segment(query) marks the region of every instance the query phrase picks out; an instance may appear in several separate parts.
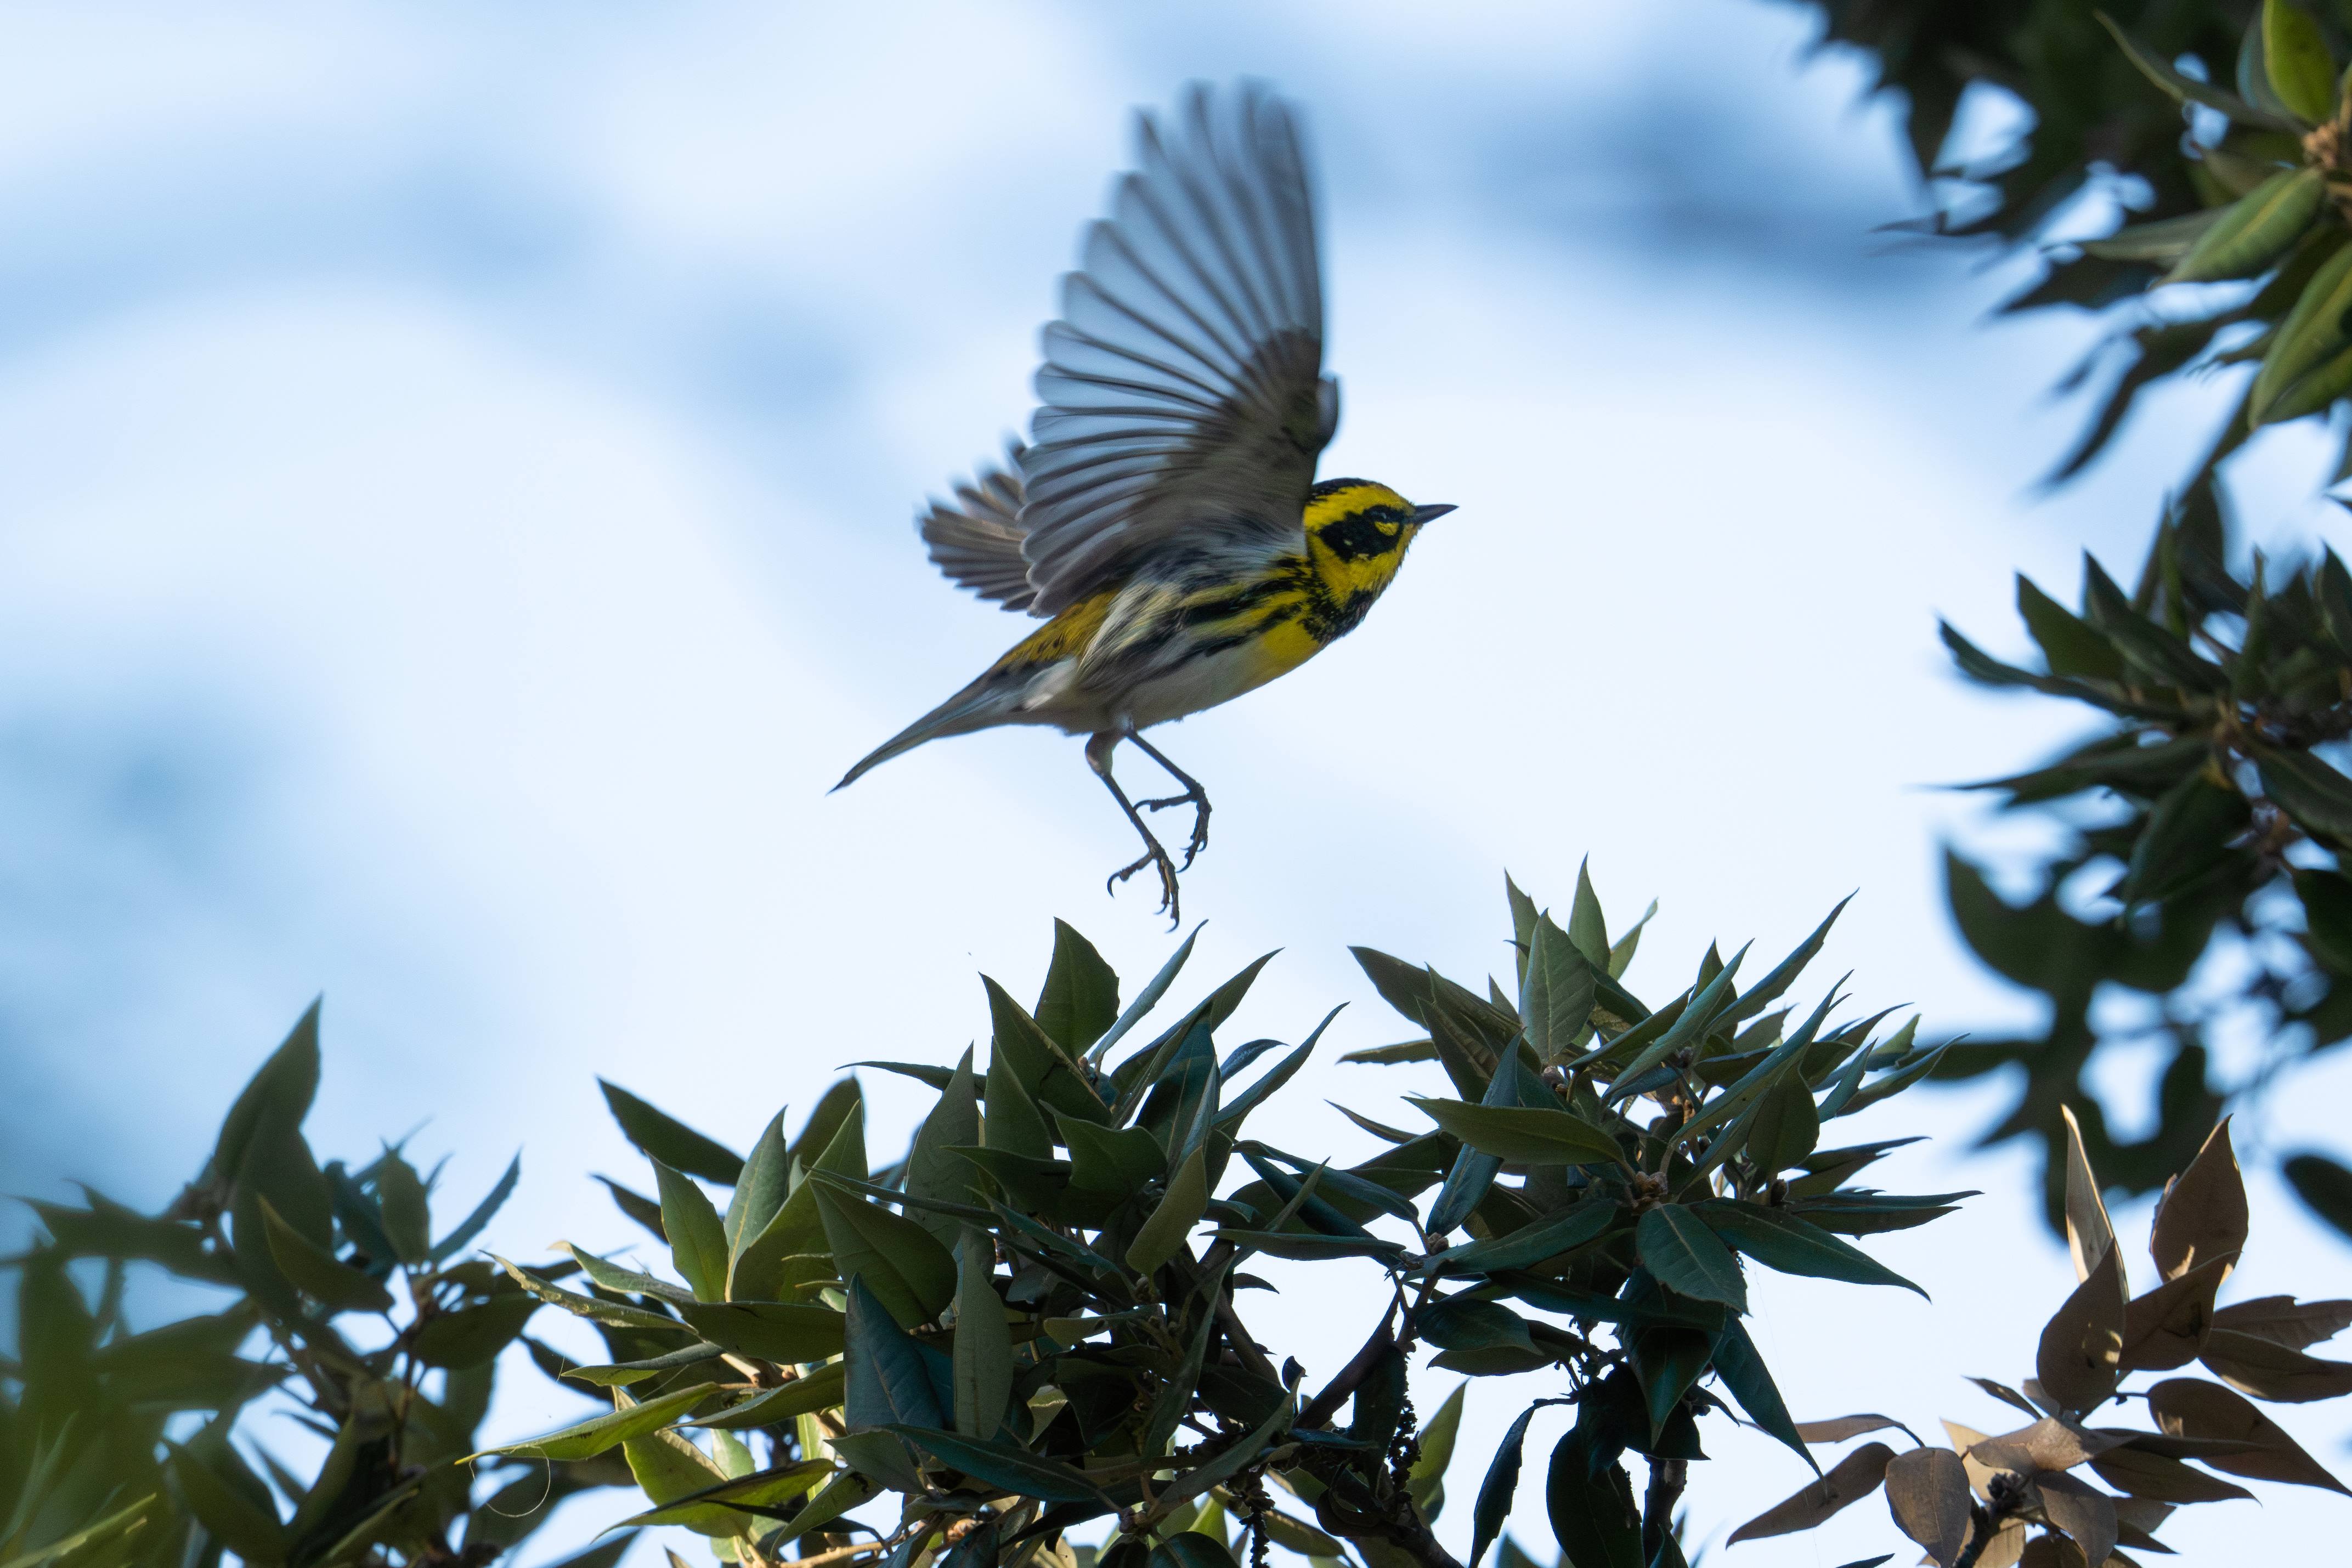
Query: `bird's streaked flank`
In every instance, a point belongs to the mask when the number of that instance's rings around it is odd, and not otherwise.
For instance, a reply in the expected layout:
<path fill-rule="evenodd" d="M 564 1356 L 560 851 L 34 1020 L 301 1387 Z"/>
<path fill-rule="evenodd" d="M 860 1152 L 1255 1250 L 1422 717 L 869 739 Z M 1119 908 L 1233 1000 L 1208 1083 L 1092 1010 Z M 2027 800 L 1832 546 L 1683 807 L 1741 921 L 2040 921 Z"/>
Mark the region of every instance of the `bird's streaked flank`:
<path fill-rule="evenodd" d="M 1080 270 L 1064 277 L 1061 319 L 1046 327 L 1030 443 L 918 517 L 933 560 L 958 584 L 1046 621 L 971 684 L 858 762 L 836 789 L 886 760 L 937 737 L 1008 724 L 1048 724 L 1089 736 L 1085 755 L 1144 842 L 1145 853 L 1112 875 L 1110 885 L 1154 865 L 1171 923 L 1179 914 L 1178 867 L 1138 810 L 1191 804 L 1196 811 L 1184 866 L 1205 846 L 1210 806 L 1203 789 L 1139 733 L 1224 702 L 1294 669 L 1357 625 L 1390 583 L 1418 531 L 1450 506 L 1414 506 L 1389 486 L 1352 477 L 1315 482 L 1316 461 L 1339 422 L 1338 383 L 1322 373 L 1323 307 L 1310 182 L 1293 108 L 1252 83 L 1221 93 L 1195 86 L 1176 126 L 1139 115 L 1139 168 L 1119 180 L 1111 216 L 1087 231 Z M 1179 796 L 1132 802 L 1112 774 L 1111 754 L 1130 739 L 1183 787 Z"/>

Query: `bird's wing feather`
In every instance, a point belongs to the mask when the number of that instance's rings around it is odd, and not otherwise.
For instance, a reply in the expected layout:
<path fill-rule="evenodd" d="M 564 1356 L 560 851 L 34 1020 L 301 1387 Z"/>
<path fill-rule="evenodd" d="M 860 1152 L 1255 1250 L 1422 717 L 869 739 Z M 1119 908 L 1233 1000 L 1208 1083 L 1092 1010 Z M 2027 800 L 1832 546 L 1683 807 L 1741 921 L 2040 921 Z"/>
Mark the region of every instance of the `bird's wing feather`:
<path fill-rule="evenodd" d="M 982 465 L 970 482 L 957 485 L 953 504 L 933 498 L 917 521 L 931 559 L 950 580 L 986 600 L 1002 601 L 1008 611 L 1034 611 L 1034 593 L 1023 548 L 1025 532 L 1021 517 L 1024 497 L 1019 469 L 1023 450 L 1016 443 L 1008 448 L 1005 468 Z"/>
<path fill-rule="evenodd" d="M 1019 460 L 1026 492 L 1024 551 L 1038 614 L 1051 614 L 1116 576 L 1139 554 L 1199 528 L 1279 538 L 1298 532 L 1317 460 L 1337 421 L 1337 387 L 1321 377 L 1323 312 L 1311 186 L 1293 109 L 1255 83 L 1218 94 L 1195 86 L 1175 127 L 1139 116 L 1140 168 L 1120 178 L 1111 217 L 1088 230 L 1080 270 L 1064 278 L 1061 319 L 1045 328 L 1031 443 Z"/>

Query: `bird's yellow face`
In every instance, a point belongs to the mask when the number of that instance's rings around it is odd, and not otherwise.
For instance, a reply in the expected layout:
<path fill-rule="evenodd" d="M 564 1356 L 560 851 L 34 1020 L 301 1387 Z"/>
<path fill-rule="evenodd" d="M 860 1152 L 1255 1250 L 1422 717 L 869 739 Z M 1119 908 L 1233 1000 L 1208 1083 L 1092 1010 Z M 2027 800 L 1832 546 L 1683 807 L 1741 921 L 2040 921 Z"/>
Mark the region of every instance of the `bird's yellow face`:
<path fill-rule="evenodd" d="M 1358 479 L 1334 479 L 1316 486 L 1303 517 L 1309 560 L 1318 577 L 1342 605 L 1367 606 L 1392 580 L 1411 543 L 1428 521 L 1453 509 L 1452 506 L 1415 506 L 1387 486 Z"/>

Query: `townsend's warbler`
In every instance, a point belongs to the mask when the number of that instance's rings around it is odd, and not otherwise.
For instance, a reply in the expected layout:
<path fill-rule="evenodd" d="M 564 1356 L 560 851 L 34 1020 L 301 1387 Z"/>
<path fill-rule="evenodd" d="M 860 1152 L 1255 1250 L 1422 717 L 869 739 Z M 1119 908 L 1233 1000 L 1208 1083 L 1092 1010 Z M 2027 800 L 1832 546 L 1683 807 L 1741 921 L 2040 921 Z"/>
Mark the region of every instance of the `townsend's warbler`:
<path fill-rule="evenodd" d="M 964 688 L 856 764 L 835 788 L 927 740 L 1006 724 L 1049 724 L 1088 736 L 1085 756 L 1142 839 L 1145 853 L 1110 877 L 1110 886 L 1152 864 L 1172 924 L 1179 913 L 1178 868 L 1112 774 L 1112 751 L 1129 739 L 1183 786 L 1182 794 L 1139 802 L 1144 809 L 1195 808 L 1185 867 L 1205 844 L 1210 805 L 1202 789 L 1139 733 L 1217 705 L 1292 670 L 1356 626 L 1393 578 L 1419 529 L 1452 507 L 1413 505 L 1388 486 L 1359 479 L 1314 480 L 1316 462 L 1339 421 L 1338 383 L 1321 373 L 1323 309 L 1311 185 L 1293 107 L 1254 84 L 1219 92 L 1193 87 L 1175 124 L 1139 114 L 1139 168 L 1119 179 L 1110 216 L 1086 232 L 1080 269 L 1063 279 L 1060 319 L 1045 328 L 1030 442 L 918 517 L 932 559 L 954 582 L 1047 621 Z"/>

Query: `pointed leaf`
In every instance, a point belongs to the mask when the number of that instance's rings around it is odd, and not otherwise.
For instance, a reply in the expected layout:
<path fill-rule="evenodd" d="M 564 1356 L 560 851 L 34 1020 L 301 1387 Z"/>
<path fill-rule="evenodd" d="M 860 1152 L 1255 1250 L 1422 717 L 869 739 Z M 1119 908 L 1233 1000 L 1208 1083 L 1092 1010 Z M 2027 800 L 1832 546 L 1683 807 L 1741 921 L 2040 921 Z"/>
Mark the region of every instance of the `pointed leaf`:
<path fill-rule="evenodd" d="M 1507 1162 L 1557 1166 L 1623 1162 L 1623 1155 L 1613 1137 L 1568 1111 L 1506 1105 L 1468 1104 L 1462 1102 L 1405 1096 L 1448 1134 L 1481 1152 Z"/>
<path fill-rule="evenodd" d="M 961 1229 L 958 1251 L 957 1314 L 953 1342 L 954 1416 L 958 1431 L 984 1443 L 995 1437 L 1012 1393 L 1015 1371 L 1010 1333 L 1002 1301 L 992 1284 L 995 1260 L 993 1240 L 984 1232 L 967 1225 Z"/>
<path fill-rule="evenodd" d="M 1884 1476 L 1890 1512 L 1904 1533 L 1925 1549 L 1930 1560 L 1943 1568 L 1950 1568 L 1967 1543 L 1971 1531 L 1973 1504 L 1966 1469 L 1959 1457 L 1948 1449 L 1922 1447 L 1886 1461 Z M 2095 1561 L 2105 1563 L 2104 1552 Z"/>
<path fill-rule="evenodd" d="M 957 1262 L 919 1222 L 820 1183 L 815 1198 L 828 1246 L 845 1280 L 861 1280 L 903 1328 L 912 1329 L 936 1317 L 956 1295 Z"/>
<path fill-rule="evenodd" d="M 2245 1245 L 2249 1226 L 2249 1212 L 2242 1180 L 2231 1142 L 2227 1117 L 2209 1135 L 2189 1166 L 2167 1186 L 2159 1201 L 2151 1232 L 2150 1251 L 2164 1280 L 2175 1280 L 2210 1261 L 2233 1260 Z"/>
<path fill-rule="evenodd" d="M 538 1437 L 480 1451 L 468 1458 L 476 1460 L 494 1455 L 559 1461 L 574 1461 L 593 1458 L 630 1438 L 651 1433 L 678 1419 L 719 1388 L 716 1383 L 703 1383 L 636 1405 L 618 1407 L 608 1413 Z"/>
<path fill-rule="evenodd" d="M 1813 1529 L 1846 1507 L 1878 1490 L 1895 1456 L 1893 1448 L 1874 1441 L 1853 1451 L 1817 1480 L 1733 1531 L 1726 1544 Z"/>
<path fill-rule="evenodd" d="M 731 1186 L 740 1178 L 743 1159 L 715 1141 L 688 1127 L 631 1093 L 600 1078 L 597 1082 L 611 1112 L 627 1139 L 647 1155 L 688 1174 Z"/>
<path fill-rule="evenodd" d="M 1706 1224 L 1685 1207 L 1665 1204 L 1644 1212 L 1635 1226 L 1636 1249 L 1643 1264 L 1665 1288 L 1689 1299 L 1721 1302 L 1743 1313 L 1747 1309 L 1746 1288 L 1736 1261 Z"/>
<path fill-rule="evenodd" d="M 698 1301 L 724 1301 L 730 1254 L 722 1221 L 708 1197 L 685 1175 L 654 1157 L 664 1233 L 669 1239 L 673 1265 Z"/>
<path fill-rule="evenodd" d="M 1075 1057 L 1083 1055 L 1116 1021 L 1119 1014 L 1118 977 L 1091 944 L 1067 924 L 1056 918 L 1053 956 L 1034 1014 L 1036 1022 L 1062 1049 Z"/>

